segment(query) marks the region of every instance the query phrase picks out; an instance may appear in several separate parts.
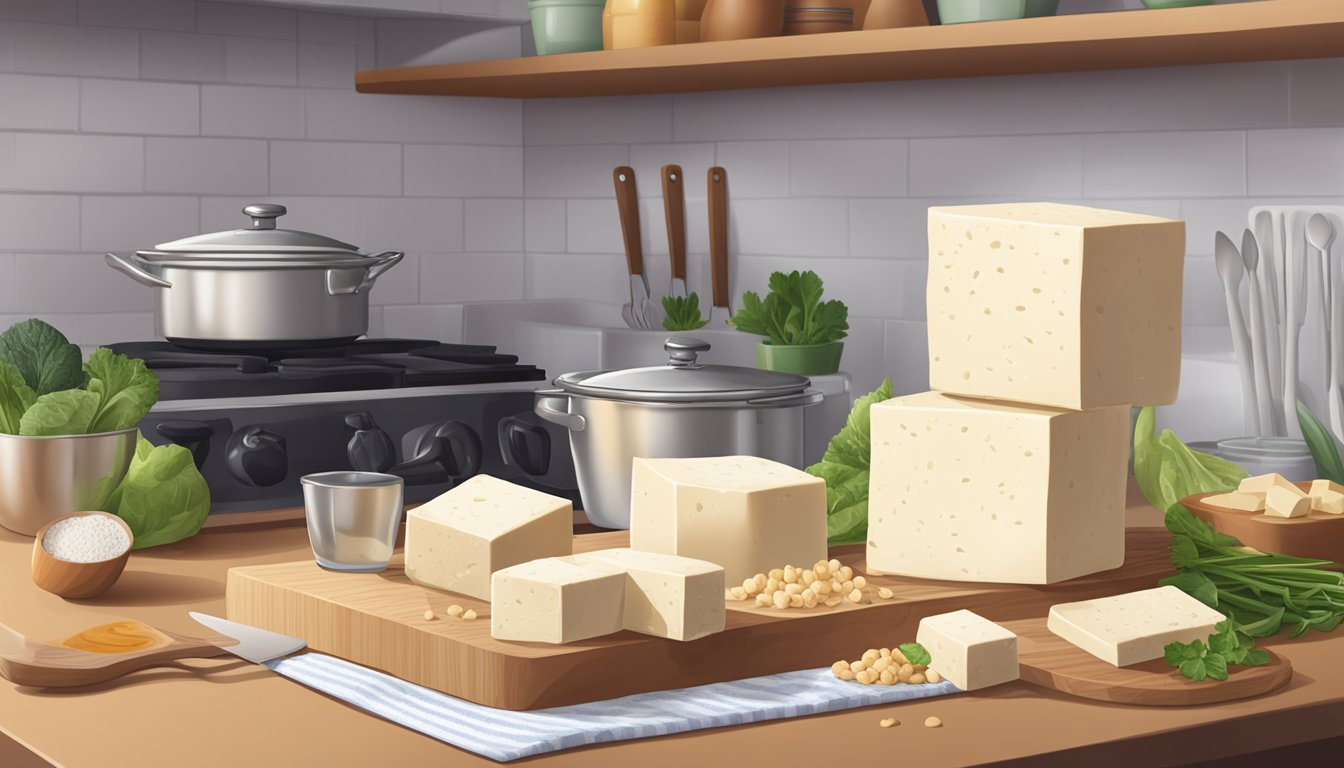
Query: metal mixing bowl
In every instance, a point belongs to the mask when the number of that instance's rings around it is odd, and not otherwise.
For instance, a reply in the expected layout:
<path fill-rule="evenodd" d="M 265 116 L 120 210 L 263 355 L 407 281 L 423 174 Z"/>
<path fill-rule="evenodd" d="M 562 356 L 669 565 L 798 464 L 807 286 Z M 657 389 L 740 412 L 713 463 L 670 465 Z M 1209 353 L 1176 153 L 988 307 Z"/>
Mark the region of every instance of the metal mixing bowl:
<path fill-rule="evenodd" d="M 103 510 L 107 500 L 126 475 L 136 448 L 137 428 L 91 435 L 36 437 L 0 434 L 0 526 L 31 537 L 46 523 L 73 512 Z"/>

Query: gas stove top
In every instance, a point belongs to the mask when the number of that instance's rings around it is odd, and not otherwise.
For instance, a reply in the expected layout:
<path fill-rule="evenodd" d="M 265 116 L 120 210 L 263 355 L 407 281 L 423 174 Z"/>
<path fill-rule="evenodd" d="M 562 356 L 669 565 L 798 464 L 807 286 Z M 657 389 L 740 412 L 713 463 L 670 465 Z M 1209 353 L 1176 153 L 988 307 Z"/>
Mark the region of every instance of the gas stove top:
<path fill-rule="evenodd" d="M 302 517 L 302 475 L 352 469 L 396 474 L 404 478 L 407 503 L 426 501 L 477 473 L 484 473 L 579 501 L 567 433 L 532 414 L 533 392 L 547 380 L 545 372 L 493 347 L 404 339 L 367 339 L 330 347 L 259 348 L 242 351 L 197 351 L 162 342 L 131 342 L 108 345 L 115 351 L 145 360 L 161 379 L 160 400 L 140 424 L 141 433 L 155 444 L 174 443 L 189 448 L 211 490 L 211 525 Z"/>
<path fill-rule="evenodd" d="M 161 400 L 191 400 L 430 387 L 545 380 L 545 372 L 531 365 L 519 364 L 516 356 L 498 353 L 494 347 L 443 343 L 427 340 L 393 339 L 365 339 L 334 347 L 302 347 L 222 352 L 186 350 L 167 342 L 129 342 L 109 345 L 117 352 L 142 359 L 161 379 Z"/>

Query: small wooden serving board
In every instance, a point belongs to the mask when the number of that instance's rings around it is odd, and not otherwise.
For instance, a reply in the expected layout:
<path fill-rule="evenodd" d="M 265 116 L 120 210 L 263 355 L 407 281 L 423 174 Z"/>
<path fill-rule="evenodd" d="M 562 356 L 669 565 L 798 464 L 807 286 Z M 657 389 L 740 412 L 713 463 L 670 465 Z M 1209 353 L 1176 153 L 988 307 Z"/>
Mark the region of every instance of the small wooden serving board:
<path fill-rule="evenodd" d="M 1290 661 L 1270 651 L 1270 664 L 1257 667 L 1233 667 L 1227 680 L 1197 682 L 1188 679 L 1159 659 L 1125 667 L 1116 667 L 1095 657 L 1048 630 L 1045 618 L 1033 618 L 1006 622 L 1004 626 L 1018 635 L 1020 677 L 1023 681 L 1072 695 L 1105 702 L 1149 706 L 1179 706 L 1202 705 L 1258 696 L 1275 690 L 1288 683 L 1292 675 Z"/>
<path fill-rule="evenodd" d="M 1145 589 L 1172 574 L 1167 547 L 1169 536 L 1162 529 L 1140 529 L 1127 532 L 1127 558 L 1124 567 L 1050 586 L 945 582 L 889 576 L 868 576 L 870 602 L 826 608 L 780 610 L 756 608 L 754 603 L 729 601 L 725 632 L 685 643 L 625 632 L 561 646 L 500 641 L 490 637 L 489 603 L 411 583 L 404 575 L 399 556 L 383 574 L 332 573 L 309 561 L 230 569 L 227 584 L 227 610 L 229 619 L 307 639 L 310 649 L 343 658 L 463 699 L 502 709 L 529 710 L 830 665 L 838 659 L 856 659 L 867 648 L 890 647 L 915 639 L 920 618 L 965 608 L 996 621 L 1045 617 L 1051 605 Z M 627 546 L 626 531 L 575 536 L 575 552 Z M 831 555 L 866 575 L 863 546 L 833 548 Z M 451 603 L 475 610 L 480 617 L 473 621 L 444 617 Z M 885 585 L 896 595 L 883 601 L 875 591 Z M 424 620 L 428 608 L 439 618 Z"/>
<path fill-rule="evenodd" d="M 1303 518 L 1284 518 L 1257 512 L 1247 512 L 1223 508 L 1208 504 L 1203 500 L 1217 493 L 1192 495 L 1179 502 L 1197 517 L 1211 524 L 1216 531 L 1236 537 L 1244 545 L 1262 551 L 1344 562 L 1344 516 L 1313 511 Z M 1310 488 L 1310 483 L 1298 483 L 1304 491 Z"/>

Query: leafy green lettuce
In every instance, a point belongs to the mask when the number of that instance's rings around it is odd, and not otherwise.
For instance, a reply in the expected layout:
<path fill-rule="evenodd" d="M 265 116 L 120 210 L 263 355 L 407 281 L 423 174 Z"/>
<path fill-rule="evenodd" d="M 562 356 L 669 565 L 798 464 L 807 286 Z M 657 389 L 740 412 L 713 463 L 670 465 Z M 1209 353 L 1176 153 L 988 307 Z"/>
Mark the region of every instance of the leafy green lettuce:
<path fill-rule="evenodd" d="M 159 394 L 159 381 L 157 376 L 147 368 L 143 360 L 120 355 L 107 348 L 98 348 L 91 356 L 84 369 L 89 377 L 88 391 L 99 396 L 98 408 L 87 431 L 94 434 L 132 428 L 137 424 L 157 401 Z"/>
<path fill-rule="evenodd" d="M 1317 477 L 1330 480 L 1344 485 L 1344 461 L 1342 461 L 1335 441 L 1331 434 L 1305 404 L 1299 400 L 1297 407 L 1298 418 L 1304 440 L 1313 458 Z"/>
<path fill-rule="evenodd" d="M 1155 427 L 1155 409 L 1149 406 L 1141 409 L 1135 428 L 1133 460 L 1135 475 L 1141 490 L 1151 505 L 1164 512 L 1170 511 L 1181 499 L 1195 494 L 1233 490 L 1249 474 L 1236 464 L 1212 455 L 1196 451 L 1183 444 L 1172 430 L 1166 429 L 1158 436 Z"/>
<path fill-rule="evenodd" d="M 88 434 L 98 407 L 99 395 L 85 390 L 73 389 L 44 394 L 38 397 L 30 408 L 21 416 L 19 434 L 25 436 L 55 436 Z"/>
<path fill-rule="evenodd" d="M 663 322 L 664 329 L 671 331 L 682 331 L 698 329 L 708 324 L 708 319 L 702 317 L 699 302 L 699 296 L 695 291 L 685 297 L 668 295 L 663 297 L 661 301 L 665 316 Z"/>
<path fill-rule="evenodd" d="M 832 342 L 845 338 L 849 327 L 847 320 L 848 312 L 845 304 L 837 300 L 822 302 L 823 286 L 821 278 L 813 271 L 800 272 L 794 271 L 790 273 L 774 272 L 769 279 L 770 292 L 763 301 L 755 292 L 748 291 L 743 294 L 741 308 L 728 320 L 737 330 L 767 337 L 771 345 L 806 345 Z"/>
<path fill-rule="evenodd" d="M 26 383 L 21 373 L 12 365 L 0 359 L 0 433 L 15 435 L 19 434 L 22 415 L 34 404 L 37 396 Z"/>
<path fill-rule="evenodd" d="M 870 472 L 870 443 L 871 435 L 870 409 L 873 404 L 893 397 L 893 384 L 885 378 L 880 387 L 875 391 L 858 399 L 841 430 L 831 440 L 821 462 L 807 468 L 806 472 L 826 480 L 828 544 L 832 546 L 865 542 L 868 524 L 868 496 Z"/>
<path fill-rule="evenodd" d="M 141 435 L 137 443 L 136 453 L 126 477 L 108 500 L 107 510 L 121 517 L 131 528 L 135 536 L 134 549 L 140 549 L 172 543 L 194 536 L 204 523 L 210 507 L 210 493 L 205 480 L 195 465 L 190 450 L 178 445 L 154 446 Z"/>
<path fill-rule="evenodd" d="M 69 341 L 57 329 L 39 320 L 31 319 L 14 324 L 0 336 L 0 359 L 12 365 L 19 371 L 28 387 L 39 395 L 65 390 L 82 388 L 85 384 L 81 350 Z"/>

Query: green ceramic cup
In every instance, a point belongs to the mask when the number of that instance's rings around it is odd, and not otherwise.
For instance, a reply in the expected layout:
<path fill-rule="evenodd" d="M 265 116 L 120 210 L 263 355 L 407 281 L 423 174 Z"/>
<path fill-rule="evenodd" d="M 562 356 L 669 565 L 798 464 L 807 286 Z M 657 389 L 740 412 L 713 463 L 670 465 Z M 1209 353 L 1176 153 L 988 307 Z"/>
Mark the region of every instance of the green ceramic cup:
<path fill-rule="evenodd" d="M 1023 18 L 1026 13 L 1027 0 L 936 0 L 941 23 L 945 25 L 974 22 Z"/>
<path fill-rule="evenodd" d="M 783 345 L 777 346 L 764 342 L 758 343 L 756 351 L 757 368 L 806 376 L 834 374 L 838 371 L 844 347 L 842 340 L 828 343 L 809 345 Z"/>
<path fill-rule="evenodd" d="M 1156 9 L 1177 8 L 1199 6 L 1212 4 L 1215 0 L 1142 0 L 1143 4 L 1150 9 Z"/>
<path fill-rule="evenodd" d="M 1056 15 L 1058 10 L 1059 0 L 1026 0 L 1024 17 L 1028 18 L 1052 16 Z"/>
<path fill-rule="evenodd" d="M 602 35 L 602 14 L 606 0 L 529 0 L 535 46 L 540 55 L 558 54 L 601 50 L 603 46 Z"/>

